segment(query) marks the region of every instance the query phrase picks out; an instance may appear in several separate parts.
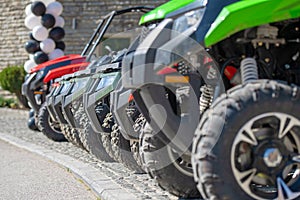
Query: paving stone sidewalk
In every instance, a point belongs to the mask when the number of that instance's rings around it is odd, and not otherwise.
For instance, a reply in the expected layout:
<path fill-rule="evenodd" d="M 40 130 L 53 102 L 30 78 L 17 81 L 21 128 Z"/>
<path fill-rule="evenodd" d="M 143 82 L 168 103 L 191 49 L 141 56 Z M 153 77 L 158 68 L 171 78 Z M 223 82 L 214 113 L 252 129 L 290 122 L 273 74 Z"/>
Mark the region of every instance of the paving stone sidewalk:
<path fill-rule="evenodd" d="M 0 134 L 5 134 L 9 137 L 17 138 L 25 144 L 31 144 L 38 148 L 40 147 L 45 150 L 56 152 L 81 163 L 85 163 L 85 166 L 90 166 L 90 170 L 94 169 L 108 178 L 104 184 L 109 188 L 109 184 L 118 186 L 123 191 L 130 194 L 130 199 L 170 199 L 175 200 L 177 198 L 162 190 L 158 187 L 155 181 L 151 179 L 145 174 L 135 174 L 128 170 L 119 163 L 111 163 L 99 161 L 93 156 L 67 142 L 60 143 L 51 141 L 41 133 L 32 131 L 27 128 L 27 123 L 28 111 L 20 110 L 15 110 L 4 108 L 0 108 Z M 99 197 L 103 200 L 110 199 L 109 193 L 107 189 L 106 193 L 106 197 Z M 93 187 L 94 181 L 93 183 L 86 183 L 92 187 Z M 89 171 L 89 169 L 85 167 L 85 170 Z M 102 192 L 94 191 L 98 194 Z M 93 190 L 97 190 L 96 186 Z M 119 199 L 123 199 L 121 195 Z M 115 192 L 113 189 L 111 193 Z M 88 181 L 87 179 L 82 181 Z M 101 188 L 97 189 L 101 191 Z"/>

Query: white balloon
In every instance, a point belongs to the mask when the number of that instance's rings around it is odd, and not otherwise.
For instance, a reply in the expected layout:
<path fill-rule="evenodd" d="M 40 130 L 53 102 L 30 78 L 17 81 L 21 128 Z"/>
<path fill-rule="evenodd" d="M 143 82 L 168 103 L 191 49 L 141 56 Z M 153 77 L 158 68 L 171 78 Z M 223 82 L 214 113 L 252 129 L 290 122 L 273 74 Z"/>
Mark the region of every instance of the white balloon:
<path fill-rule="evenodd" d="M 31 8 L 31 4 L 28 4 L 25 9 L 26 16 L 30 16 L 28 15 L 32 14 Z"/>
<path fill-rule="evenodd" d="M 48 31 L 45 27 L 41 26 L 35 26 L 32 31 L 32 34 L 35 39 L 39 41 L 42 41 L 46 39 L 47 37 L 48 39 Z"/>
<path fill-rule="evenodd" d="M 29 54 L 29 59 L 34 62 L 34 54 Z"/>
<path fill-rule="evenodd" d="M 55 43 L 52 39 L 48 38 L 44 40 L 40 43 L 40 46 L 41 50 L 45 53 L 49 53 L 53 51 L 54 51 L 55 47 Z"/>
<path fill-rule="evenodd" d="M 38 17 L 32 14 L 31 14 L 25 18 L 25 25 L 28 29 L 32 29 L 37 26 L 41 25 L 41 17 Z"/>
<path fill-rule="evenodd" d="M 30 72 L 30 68 L 31 69 L 36 66 L 37 66 L 35 62 L 31 60 L 27 60 L 24 65 L 24 70 L 28 73 Z"/>
<path fill-rule="evenodd" d="M 56 22 L 54 26 L 55 27 L 59 27 L 63 28 L 63 27 L 65 23 L 65 22 L 64 18 L 60 16 L 56 16 L 55 18 Z"/>
<path fill-rule="evenodd" d="M 53 14 L 51 15 L 57 16 L 61 15 L 62 11 L 63 11 L 63 7 L 61 3 L 59 2 L 53 2 L 49 4 L 46 9 L 46 13 Z"/>
<path fill-rule="evenodd" d="M 51 60 L 64 56 L 64 52 L 60 49 L 55 49 L 55 50 L 50 53 L 49 52 L 48 58 L 49 56 L 49 60 Z"/>

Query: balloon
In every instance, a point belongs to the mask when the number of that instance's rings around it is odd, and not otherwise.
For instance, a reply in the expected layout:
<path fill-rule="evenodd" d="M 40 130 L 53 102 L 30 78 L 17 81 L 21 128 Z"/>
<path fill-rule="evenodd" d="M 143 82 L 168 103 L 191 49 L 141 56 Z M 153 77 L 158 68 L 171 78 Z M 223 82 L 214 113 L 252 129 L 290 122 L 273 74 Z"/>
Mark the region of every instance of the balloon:
<path fill-rule="evenodd" d="M 40 0 L 42 2 L 46 5 L 51 4 L 49 3 L 56 1 L 54 0 Z M 31 0 L 31 2 L 33 2 L 38 1 L 38 0 Z"/>
<path fill-rule="evenodd" d="M 31 8 L 31 4 L 30 4 L 26 6 L 25 11 L 27 17 L 29 15 L 32 14 Z"/>
<path fill-rule="evenodd" d="M 49 53 L 53 51 L 55 48 L 55 43 L 52 39 L 48 38 L 44 40 L 40 43 L 40 46 L 41 50 L 45 53 Z"/>
<path fill-rule="evenodd" d="M 32 14 L 28 16 L 25 18 L 25 25 L 28 29 L 32 29 L 36 26 L 42 25 L 41 24 L 41 18 L 36 16 Z"/>
<path fill-rule="evenodd" d="M 33 53 L 34 53 L 39 50 L 39 46 L 40 47 L 38 42 L 34 40 L 30 40 L 26 42 L 25 45 L 25 49 L 27 52 L 32 54 Z"/>
<path fill-rule="evenodd" d="M 54 16 L 50 14 L 44 14 L 41 19 L 41 23 L 44 27 L 48 28 L 48 29 L 53 27 L 54 26 L 56 21 Z"/>
<path fill-rule="evenodd" d="M 56 2 L 56 1 L 51 3 L 47 6 L 46 13 L 49 13 L 55 16 L 57 16 L 61 15 L 62 11 L 63 11 L 63 7 L 61 3 L 60 2 Z"/>
<path fill-rule="evenodd" d="M 47 54 L 41 51 L 39 51 L 35 53 L 34 56 L 34 60 L 36 64 L 40 64 L 49 60 L 49 58 Z"/>
<path fill-rule="evenodd" d="M 48 36 L 48 32 L 46 28 L 42 26 L 38 26 L 34 27 L 32 32 L 33 34 L 33 36 L 36 40 L 41 41 L 45 40 Z"/>
<path fill-rule="evenodd" d="M 46 10 L 46 7 L 43 2 L 39 1 L 36 1 L 32 3 L 31 8 L 32 13 L 37 16 L 41 16 L 45 14 Z"/>
<path fill-rule="evenodd" d="M 33 63 L 34 61 L 34 54 L 29 54 L 29 58 Z"/>
<path fill-rule="evenodd" d="M 61 49 L 63 52 L 65 49 L 65 43 L 63 41 L 60 41 L 56 42 L 56 49 Z"/>
<path fill-rule="evenodd" d="M 33 37 L 33 33 L 31 32 L 29 32 L 29 39 L 31 40 L 33 40 L 38 41 Z"/>
<path fill-rule="evenodd" d="M 28 74 L 30 70 L 31 69 L 36 66 L 35 62 L 31 60 L 27 60 L 24 65 L 24 69 Z"/>
<path fill-rule="evenodd" d="M 64 56 L 64 52 L 60 49 L 56 49 L 50 53 L 49 56 L 49 60 L 54 60 L 52 59 L 58 58 Z"/>
<path fill-rule="evenodd" d="M 49 37 L 53 39 L 55 41 L 59 41 L 64 38 L 65 34 L 65 32 L 63 28 L 59 27 L 56 27 L 52 29 L 49 33 Z"/>
<path fill-rule="evenodd" d="M 63 17 L 59 16 L 55 17 L 56 22 L 54 26 L 55 27 L 63 27 L 65 23 L 65 21 Z"/>

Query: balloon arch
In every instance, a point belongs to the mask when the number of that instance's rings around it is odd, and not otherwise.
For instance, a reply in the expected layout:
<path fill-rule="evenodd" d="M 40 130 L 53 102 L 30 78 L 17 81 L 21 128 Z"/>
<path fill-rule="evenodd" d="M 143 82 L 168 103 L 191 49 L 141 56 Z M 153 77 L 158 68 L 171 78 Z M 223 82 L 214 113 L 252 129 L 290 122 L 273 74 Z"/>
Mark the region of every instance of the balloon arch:
<path fill-rule="evenodd" d="M 60 15 L 62 14 L 63 8 L 62 4 L 54 0 L 31 0 L 30 4 L 26 6 L 25 11 L 26 15 L 25 22 L 26 27 L 32 31 L 29 34 L 29 40 L 25 44 L 25 48 L 29 55 L 29 60 L 25 61 L 24 67 L 25 71 L 29 72 L 31 68 L 46 61 L 55 59 L 64 55 L 65 45 L 62 39 L 64 38 L 65 34 L 63 27 L 65 23 L 64 19 Z"/>

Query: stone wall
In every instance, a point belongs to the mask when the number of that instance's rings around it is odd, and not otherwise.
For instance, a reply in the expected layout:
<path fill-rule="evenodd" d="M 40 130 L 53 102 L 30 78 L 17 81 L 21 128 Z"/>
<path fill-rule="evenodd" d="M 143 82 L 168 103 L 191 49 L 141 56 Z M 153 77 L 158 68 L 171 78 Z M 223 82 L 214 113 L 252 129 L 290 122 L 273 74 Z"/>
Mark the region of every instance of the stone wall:
<path fill-rule="evenodd" d="M 0 6 L 1 4 L 0 11 L 0 70 L 9 65 L 21 65 L 26 59 L 27 61 L 27 56 L 26 52 L 24 48 L 24 44 L 28 39 L 28 31 L 24 25 L 25 13 L 24 9 L 26 5 L 31 1 L 27 0 L 20 0 L 16 1 L 6 0 L 0 0 Z"/>
<path fill-rule="evenodd" d="M 63 14 L 61 15 L 65 20 L 65 28 L 66 34 L 64 41 L 67 47 L 66 54 L 75 53 L 80 53 L 90 37 L 97 25 L 97 21 L 104 15 L 111 11 L 128 7 L 141 5 L 156 6 L 167 1 L 165 0 L 57 0 L 63 4 L 64 8 Z M 0 0 L 0 64 L 0 70 L 10 65 L 21 65 L 28 59 L 28 55 L 24 49 L 24 44 L 28 39 L 29 30 L 24 26 L 25 12 L 25 7 L 31 1 L 27 0 Z M 116 33 L 133 27 L 137 24 L 140 14 L 129 14 L 129 15 L 118 17 L 109 31 L 109 33 Z M 74 26 L 74 21 L 76 25 Z"/>

